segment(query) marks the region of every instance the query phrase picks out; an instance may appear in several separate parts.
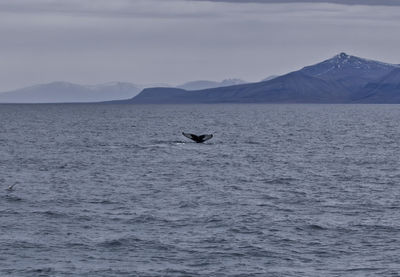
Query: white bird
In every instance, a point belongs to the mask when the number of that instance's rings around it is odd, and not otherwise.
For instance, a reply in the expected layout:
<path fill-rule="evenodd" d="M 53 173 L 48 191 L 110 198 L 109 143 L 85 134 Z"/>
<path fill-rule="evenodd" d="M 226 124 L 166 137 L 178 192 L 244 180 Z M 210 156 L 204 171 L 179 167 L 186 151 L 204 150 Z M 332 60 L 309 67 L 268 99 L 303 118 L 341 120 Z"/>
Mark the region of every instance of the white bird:
<path fill-rule="evenodd" d="M 17 182 L 13 183 L 15 184 L 9 186 L 7 189 L 7 190 L 12 191 L 14 190 L 14 186 L 19 183 Z"/>

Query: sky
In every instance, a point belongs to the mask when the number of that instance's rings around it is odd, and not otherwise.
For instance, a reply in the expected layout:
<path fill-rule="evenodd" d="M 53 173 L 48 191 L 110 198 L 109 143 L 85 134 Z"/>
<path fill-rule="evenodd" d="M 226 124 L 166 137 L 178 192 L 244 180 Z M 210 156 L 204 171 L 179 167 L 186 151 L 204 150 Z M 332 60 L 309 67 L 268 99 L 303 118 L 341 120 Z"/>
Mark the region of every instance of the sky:
<path fill-rule="evenodd" d="M 41 83 L 64 81 L 82 84 L 96 84 L 117 81 L 145 84 L 166 83 L 175 85 L 194 80 L 220 80 L 228 78 L 239 78 L 251 82 L 258 81 L 272 75 L 280 75 L 329 58 L 341 52 L 371 59 L 400 64 L 400 0 L 306 0 L 302 2 L 294 0 L 214 0 L 56 0 L 0 0 L 0 92 Z"/>

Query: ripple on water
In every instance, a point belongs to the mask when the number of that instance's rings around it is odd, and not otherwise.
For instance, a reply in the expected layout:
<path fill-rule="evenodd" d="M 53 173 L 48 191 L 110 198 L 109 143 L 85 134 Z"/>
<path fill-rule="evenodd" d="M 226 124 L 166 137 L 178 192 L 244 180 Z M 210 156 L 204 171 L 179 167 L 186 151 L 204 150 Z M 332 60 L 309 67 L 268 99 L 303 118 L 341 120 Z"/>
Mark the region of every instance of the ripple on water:
<path fill-rule="evenodd" d="M 12 192 L 0 191 L 0 276 L 74 276 L 97 277 L 108 276 L 302 276 L 397 276 L 399 271 L 400 215 L 398 158 L 400 154 L 400 125 L 394 124 L 400 117 L 400 109 L 395 105 L 183 105 L 177 106 L 103 105 L 1 105 L 0 160 L 1 184 L 9 184 L 17 181 L 21 184 Z M 180 132 L 186 130 L 215 134 L 213 139 L 203 144 L 185 141 Z"/>

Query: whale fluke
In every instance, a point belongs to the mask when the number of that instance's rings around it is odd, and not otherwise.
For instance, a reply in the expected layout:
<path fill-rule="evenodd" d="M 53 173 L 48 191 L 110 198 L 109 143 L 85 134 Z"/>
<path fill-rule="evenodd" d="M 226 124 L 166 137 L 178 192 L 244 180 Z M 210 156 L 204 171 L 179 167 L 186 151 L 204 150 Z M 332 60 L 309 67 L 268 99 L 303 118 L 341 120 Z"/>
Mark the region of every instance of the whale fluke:
<path fill-rule="evenodd" d="M 211 134 L 206 134 L 198 136 L 193 134 L 182 132 L 183 135 L 188 138 L 191 139 L 197 143 L 202 143 L 212 138 L 214 136 Z"/>

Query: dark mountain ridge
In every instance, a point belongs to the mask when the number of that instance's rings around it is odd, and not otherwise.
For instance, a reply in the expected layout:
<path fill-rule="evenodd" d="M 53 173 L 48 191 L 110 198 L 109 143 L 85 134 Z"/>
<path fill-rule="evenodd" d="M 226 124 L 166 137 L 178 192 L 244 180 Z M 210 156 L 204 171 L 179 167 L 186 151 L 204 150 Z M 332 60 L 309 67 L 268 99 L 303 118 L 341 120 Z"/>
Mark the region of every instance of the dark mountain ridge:
<path fill-rule="evenodd" d="M 237 79 L 233 78 L 235 79 L 226 79 L 220 82 L 204 80 L 192 81 L 178 86 L 175 88 L 178 88 L 186 90 L 200 90 L 212 88 L 222 87 L 236 85 L 247 83 L 241 79 Z"/>
<path fill-rule="evenodd" d="M 370 82 L 359 92 L 355 98 L 356 101 L 368 103 L 400 103 L 400 68 L 396 68 L 376 82 Z"/>

